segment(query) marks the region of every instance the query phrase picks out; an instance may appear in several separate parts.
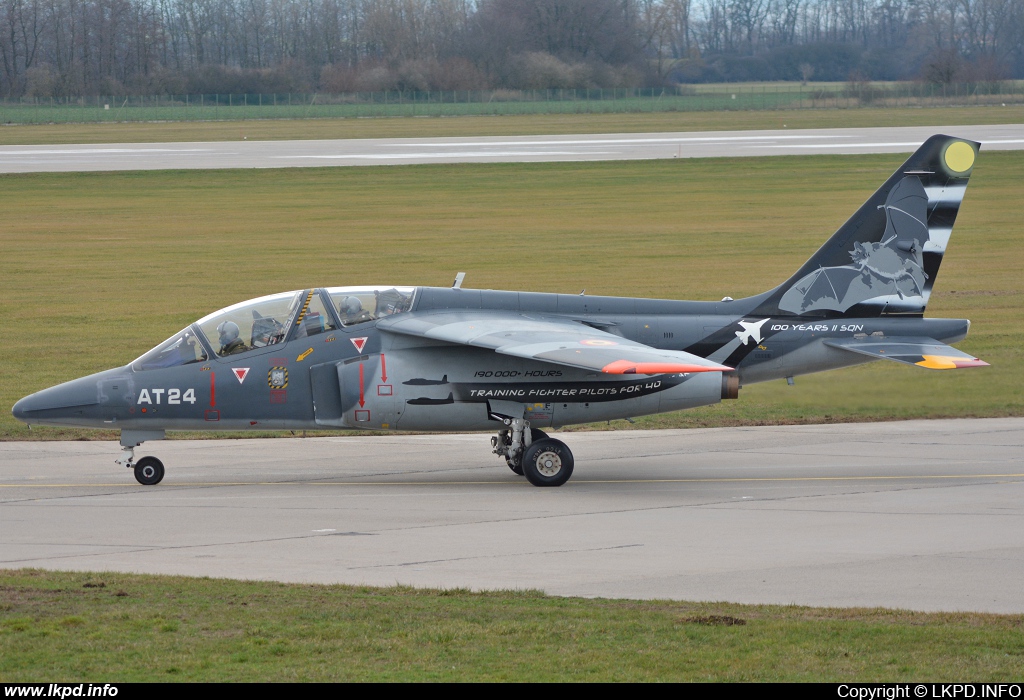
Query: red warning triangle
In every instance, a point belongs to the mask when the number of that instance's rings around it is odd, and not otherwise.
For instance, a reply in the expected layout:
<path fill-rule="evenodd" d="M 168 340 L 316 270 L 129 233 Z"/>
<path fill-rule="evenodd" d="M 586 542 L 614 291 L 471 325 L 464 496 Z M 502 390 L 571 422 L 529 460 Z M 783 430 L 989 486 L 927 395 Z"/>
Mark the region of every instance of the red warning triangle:
<path fill-rule="evenodd" d="M 246 377 L 249 372 L 250 368 L 232 368 L 232 372 L 238 380 L 240 384 L 243 383 Z"/>
<path fill-rule="evenodd" d="M 350 339 L 352 343 L 355 347 L 358 352 L 362 352 L 368 338 L 366 337 L 362 337 L 360 338 L 352 338 Z"/>

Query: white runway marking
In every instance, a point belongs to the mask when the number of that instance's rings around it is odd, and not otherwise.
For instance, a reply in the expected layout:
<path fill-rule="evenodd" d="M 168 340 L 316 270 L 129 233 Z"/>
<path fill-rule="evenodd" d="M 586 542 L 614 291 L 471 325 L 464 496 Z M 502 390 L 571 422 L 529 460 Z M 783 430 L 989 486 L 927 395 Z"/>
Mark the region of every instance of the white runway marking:
<path fill-rule="evenodd" d="M 887 143 L 879 142 L 877 143 L 849 143 L 827 144 L 796 144 L 781 146 L 787 148 L 809 148 L 813 149 L 844 148 L 860 148 L 877 149 L 900 148 L 915 148 L 920 145 L 920 142 L 889 142 Z M 1024 139 L 993 139 L 989 140 L 981 141 L 983 149 L 986 146 L 1014 144 L 1024 144 Z"/>
<path fill-rule="evenodd" d="M 1024 144 L 1024 124 L 841 129 L 692 132 L 503 137 L 469 137 L 179 143 L 3 147 L 0 151 L 0 171 L 4 173 L 189 169 L 313 167 L 350 167 L 431 163 L 531 162 L 564 162 L 824 154 L 842 151 L 860 153 L 890 153 L 911 152 L 933 134 L 944 133 L 983 142 L 983 150 L 1020 150 Z"/>
<path fill-rule="evenodd" d="M 492 158 L 505 157 L 510 158 L 522 156 L 563 156 L 574 155 L 573 151 L 455 151 L 457 152 L 430 153 L 382 154 L 378 155 L 372 154 L 352 155 L 348 154 L 330 155 L 274 156 L 276 158 L 337 159 L 366 159 L 389 160 L 446 158 Z"/>
<path fill-rule="evenodd" d="M 597 137 L 590 139 L 569 139 L 540 141 L 532 139 L 528 142 L 532 145 L 591 145 L 614 144 L 681 143 L 722 143 L 772 140 L 773 141 L 795 139 L 815 139 L 821 137 L 811 134 L 786 134 L 788 135 L 756 136 L 714 136 L 704 137 L 668 136 L 660 138 L 645 138 L 641 136 L 634 138 L 617 138 L 613 139 Z M 418 143 L 401 145 L 412 147 L 439 146 L 513 146 L 522 145 L 522 141 L 490 141 L 486 142 L 462 142 L 450 144 Z M 836 138 L 852 138 L 847 135 L 841 135 Z"/>
<path fill-rule="evenodd" d="M 85 147 L 70 149 L 55 150 L 25 146 L 22 150 L 6 151 L 0 150 L 0 156 L 18 156 L 31 155 L 35 156 L 46 155 L 71 155 L 120 154 L 147 155 L 157 153 L 189 153 L 214 152 L 213 149 L 205 148 L 178 149 L 172 148 L 148 148 L 144 147 L 128 148 L 93 148 Z"/>
<path fill-rule="evenodd" d="M 915 148 L 920 145 L 920 142 L 892 142 L 888 143 L 852 143 L 830 144 L 815 144 L 811 145 L 795 144 L 791 146 L 787 145 L 786 148 L 806 148 L 819 149 L 842 148 L 855 148 L 878 149 L 901 148 Z"/>

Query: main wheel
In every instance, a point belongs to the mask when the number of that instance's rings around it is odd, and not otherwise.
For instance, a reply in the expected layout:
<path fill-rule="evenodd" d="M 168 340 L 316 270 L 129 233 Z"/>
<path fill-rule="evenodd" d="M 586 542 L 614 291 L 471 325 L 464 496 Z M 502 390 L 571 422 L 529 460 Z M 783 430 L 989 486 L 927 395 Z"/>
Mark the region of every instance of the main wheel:
<path fill-rule="evenodd" d="M 512 472 L 518 475 L 523 476 L 522 455 L 519 455 L 519 458 L 515 460 L 506 458 L 506 462 Z M 549 438 L 548 436 L 544 431 L 535 428 L 531 428 L 531 444 L 536 441 Z"/>
<path fill-rule="evenodd" d="M 143 485 L 155 485 L 161 482 L 164 476 L 165 472 L 164 466 L 160 460 L 152 456 L 148 456 L 140 459 L 134 467 L 134 474 L 137 481 Z"/>
<path fill-rule="evenodd" d="M 535 486 L 562 486 L 572 475 L 574 464 L 573 456 L 567 445 L 558 440 L 547 438 L 533 442 L 525 451 L 522 462 L 524 476 Z"/>

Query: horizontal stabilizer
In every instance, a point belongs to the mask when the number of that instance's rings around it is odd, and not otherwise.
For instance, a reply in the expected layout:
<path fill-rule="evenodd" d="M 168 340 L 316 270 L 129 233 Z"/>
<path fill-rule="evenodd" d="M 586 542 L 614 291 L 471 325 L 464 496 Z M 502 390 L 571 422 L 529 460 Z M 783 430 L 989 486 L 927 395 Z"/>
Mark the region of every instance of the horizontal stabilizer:
<path fill-rule="evenodd" d="M 886 359 L 931 369 L 956 369 L 989 366 L 988 363 L 931 338 L 921 337 L 866 337 L 864 338 L 829 339 L 823 342 L 829 346 L 869 356 L 876 359 Z"/>
<path fill-rule="evenodd" d="M 645 375 L 732 371 L 730 368 L 686 352 L 654 348 L 568 319 L 499 311 L 444 311 L 440 312 L 409 312 L 382 320 L 377 326 L 382 331 L 493 350 L 501 354 L 610 374 L 632 374 Z"/>

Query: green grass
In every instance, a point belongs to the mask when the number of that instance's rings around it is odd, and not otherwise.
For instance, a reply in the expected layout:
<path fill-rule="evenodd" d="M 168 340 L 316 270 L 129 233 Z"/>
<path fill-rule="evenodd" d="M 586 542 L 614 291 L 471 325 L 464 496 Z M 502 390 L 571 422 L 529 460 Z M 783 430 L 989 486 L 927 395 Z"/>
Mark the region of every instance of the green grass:
<path fill-rule="evenodd" d="M 456 271 L 467 270 L 466 287 L 692 299 L 736 298 L 765 290 L 787 278 L 905 158 L 901 155 L 871 155 L 651 161 L 575 164 L 430 165 L 405 167 L 7 175 L 0 178 L 5 197 L 0 239 L 5 265 L 0 281 L 4 370 L 0 377 L 0 439 L 112 437 L 87 431 L 29 430 L 12 419 L 9 408 L 19 397 L 69 379 L 128 362 L 204 314 L 243 299 L 277 291 L 323 285 L 394 284 L 449 285 Z M 1024 415 L 1022 352 L 1016 333 L 1024 298 L 1019 269 L 1024 256 L 1017 204 L 1024 175 L 1024 155 L 1017 152 L 981 153 L 927 315 L 972 319 L 972 334 L 960 347 L 993 363 L 991 368 L 940 373 L 886 363 L 799 378 L 794 388 L 779 382 L 744 387 L 738 402 L 639 420 L 638 428 L 894 419 L 924 417 Z"/>
<path fill-rule="evenodd" d="M 0 681 L 8 683 L 58 680 L 92 682 L 167 681 L 474 681 L 887 681 L 1004 682 L 1018 680 L 1024 672 L 1024 617 L 958 613 L 921 613 L 876 609 L 819 609 L 791 606 L 746 606 L 737 604 L 556 598 L 532 591 L 488 592 L 288 584 L 104 573 L 100 574 L 0 570 Z"/>
<path fill-rule="evenodd" d="M 1024 123 L 1024 104 L 1004 106 L 985 106 L 908 109 L 879 108 L 766 111 L 682 112 L 594 114 L 558 114 L 416 118 L 405 117 L 352 119 L 272 119 L 239 121 L 102 123 L 96 124 L 0 124 L 0 145 L 133 142 L 165 142 L 243 140 L 373 138 L 530 135 L 540 134 L 669 132 L 673 131 L 872 127 Z"/>
<path fill-rule="evenodd" d="M 406 92 L 242 94 L 107 97 L 95 96 L 64 101 L 44 98 L 0 99 L 0 123 L 59 123 L 344 118 L 488 116 L 552 114 L 587 114 L 818 109 L 937 107 L 1020 104 L 1024 100 L 1023 81 L 1001 81 L 980 83 L 941 85 L 911 82 L 821 83 L 800 84 L 792 82 L 711 84 L 639 89 L 592 89 L 506 90 Z"/>
<path fill-rule="evenodd" d="M 733 87 L 712 91 L 705 90 L 684 96 L 647 91 L 646 95 L 599 99 L 599 91 L 594 91 L 594 99 L 586 99 L 583 94 L 574 97 L 571 91 L 553 91 L 549 99 L 532 99 L 535 95 L 504 91 L 498 95 L 507 99 L 487 100 L 490 93 L 474 96 L 474 101 L 466 101 L 465 92 L 421 94 L 417 99 L 399 98 L 397 93 L 368 93 L 356 96 L 295 96 L 291 102 L 272 103 L 273 96 L 226 95 L 184 98 L 91 99 L 88 104 L 64 104 L 41 101 L 0 102 L 0 123 L 84 123 L 107 122 L 241 120 L 278 119 L 496 116 L 550 114 L 592 114 L 856 107 L 860 102 L 834 89 L 793 89 Z M 1005 102 L 1021 102 L 1020 94 L 1009 94 L 995 98 Z M 948 106 L 952 101 L 925 99 L 923 104 Z M 963 96 L 952 104 L 967 104 L 979 101 Z"/>

